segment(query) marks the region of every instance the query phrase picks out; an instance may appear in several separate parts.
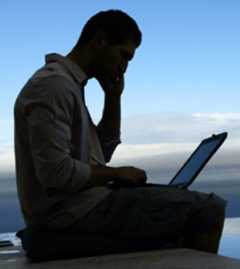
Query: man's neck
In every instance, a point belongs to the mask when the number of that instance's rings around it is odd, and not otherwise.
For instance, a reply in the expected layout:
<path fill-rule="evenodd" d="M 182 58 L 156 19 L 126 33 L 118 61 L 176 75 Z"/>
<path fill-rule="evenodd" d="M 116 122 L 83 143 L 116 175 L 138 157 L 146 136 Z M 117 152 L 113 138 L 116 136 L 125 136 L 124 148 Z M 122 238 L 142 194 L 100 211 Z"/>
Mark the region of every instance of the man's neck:
<path fill-rule="evenodd" d="M 89 55 L 88 50 L 82 49 L 81 51 L 77 52 L 73 50 L 68 54 L 66 55 L 66 59 L 67 58 L 72 61 L 80 67 L 83 72 L 87 75 L 88 79 L 92 77 L 93 77 L 92 72 L 91 56 Z"/>

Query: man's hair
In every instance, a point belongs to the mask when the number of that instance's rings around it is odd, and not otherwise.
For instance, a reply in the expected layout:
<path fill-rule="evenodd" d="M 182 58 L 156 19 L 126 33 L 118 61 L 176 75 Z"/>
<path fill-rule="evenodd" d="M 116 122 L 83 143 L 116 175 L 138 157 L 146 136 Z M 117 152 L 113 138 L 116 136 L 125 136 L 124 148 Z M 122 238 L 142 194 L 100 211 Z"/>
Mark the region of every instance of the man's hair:
<path fill-rule="evenodd" d="M 141 31 L 139 29 L 137 24 L 134 19 L 124 12 L 120 10 L 109 10 L 105 11 L 101 11 L 90 18 L 84 26 L 81 33 L 80 37 L 76 45 L 76 47 L 84 45 L 88 43 L 95 35 L 99 31 L 104 32 L 106 37 L 107 42 L 111 45 L 121 44 L 126 41 L 131 40 L 135 43 L 137 47 L 140 45 L 142 37 Z"/>

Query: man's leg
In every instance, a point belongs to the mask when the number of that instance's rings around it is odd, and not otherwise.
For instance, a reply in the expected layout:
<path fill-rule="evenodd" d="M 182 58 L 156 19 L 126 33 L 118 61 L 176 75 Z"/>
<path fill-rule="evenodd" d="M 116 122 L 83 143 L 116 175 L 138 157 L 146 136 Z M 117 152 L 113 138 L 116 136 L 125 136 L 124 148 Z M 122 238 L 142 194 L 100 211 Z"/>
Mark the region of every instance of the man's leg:
<path fill-rule="evenodd" d="M 77 232 L 83 233 L 103 235 L 119 238 L 125 238 L 130 240 L 141 239 L 158 240 L 164 244 L 168 242 L 173 242 L 184 236 L 184 246 L 205 251 L 216 252 L 218 247 L 223 225 L 225 201 L 213 194 L 208 194 L 166 187 L 156 187 L 122 188 L 115 192 L 85 217 L 78 220 L 76 215 L 76 222 L 69 228 Z"/>

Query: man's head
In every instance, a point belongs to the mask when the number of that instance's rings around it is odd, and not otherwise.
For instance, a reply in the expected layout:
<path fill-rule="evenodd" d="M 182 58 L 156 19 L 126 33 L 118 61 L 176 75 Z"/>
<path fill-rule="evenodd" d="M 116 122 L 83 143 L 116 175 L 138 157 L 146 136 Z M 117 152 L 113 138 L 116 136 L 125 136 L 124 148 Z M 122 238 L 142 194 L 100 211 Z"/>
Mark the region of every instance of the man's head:
<path fill-rule="evenodd" d="M 112 78 L 123 75 L 127 68 L 129 60 L 133 58 L 135 50 L 140 44 L 142 38 L 141 33 L 134 19 L 122 11 L 118 10 L 109 10 L 107 11 L 101 11 L 89 19 L 83 28 L 82 32 L 78 41 L 74 48 L 74 52 L 79 52 L 84 50 L 88 53 L 90 53 L 91 59 L 90 76 L 96 77 L 98 79 L 108 76 Z"/>
<path fill-rule="evenodd" d="M 76 46 L 80 46 L 84 45 L 94 38 L 96 34 L 100 31 L 104 33 L 107 41 L 109 45 L 113 45 L 125 43 L 123 42 L 131 40 L 136 44 L 136 48 L 140 45 L 141 41 L 141 33 L 134 19 L 122 11 L 118 10 L 108 10 L 106 11 L 102 11 L 98 13 L 89 19 L 83 28 L 81 35 Z"/>

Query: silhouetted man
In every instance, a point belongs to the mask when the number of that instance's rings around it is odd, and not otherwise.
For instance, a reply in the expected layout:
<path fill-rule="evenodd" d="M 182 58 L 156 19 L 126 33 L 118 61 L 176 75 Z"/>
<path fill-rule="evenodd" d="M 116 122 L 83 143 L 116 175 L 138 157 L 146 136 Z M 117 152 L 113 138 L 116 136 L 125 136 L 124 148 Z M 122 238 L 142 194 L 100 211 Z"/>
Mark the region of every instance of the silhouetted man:
<path fill-rule="evenodd" d="M 112 167 L 107 165 L 116 147 L 120 142 L 120 118 L 121 97 L 124 87 L 124 75 L 136 49 L 141 44 L 141 33 L 135 21 L 121 10 L 111 10 L 97 13 L 86 24 L 76 45 L 66 56 L 51 54 L 46 56 L 46 64 L 33 75 L 18 95 L 14 108 L 15 122 L 15 145 L 17 188 L 22 211 L 27 226 L 51 230 L 75 231 L 81 233 L 99 234 L 124 238 L 152 238 L 166 241 L 178 238 L 183 242 L 182 246 L 213 252 L 217 252 L 224 219 L 225 201 L 215 195 L 157 186 L 144 186 L 147 178 L 145 171 L 132 166 Z M 96 78 L 105 94 L 105 100 L 102 118 L 97 127 L 93 122 L 84 101 L 84 87 L 90 78 Z M 111 182 L 117 182 L 120 186 L 112 188 Z"/>

